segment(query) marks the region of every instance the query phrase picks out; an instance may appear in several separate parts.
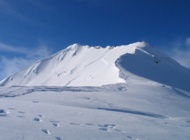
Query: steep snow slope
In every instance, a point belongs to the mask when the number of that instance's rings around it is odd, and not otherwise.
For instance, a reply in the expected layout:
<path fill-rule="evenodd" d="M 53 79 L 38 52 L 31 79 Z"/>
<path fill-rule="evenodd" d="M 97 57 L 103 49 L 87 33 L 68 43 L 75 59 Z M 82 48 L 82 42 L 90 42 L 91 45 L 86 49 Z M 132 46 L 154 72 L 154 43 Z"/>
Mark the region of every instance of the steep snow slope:
<path fill-rule="evenodd" d="M 119 83 L 124 83 L 125 81 L 119 77 L 119 69 L 115 65 L 115 61 L 122 55 L 126 53 L 134 53 L 137 47 L 143 47 L 145 43 L 137 43 L 126 46 L 114 47 L 109 47 L 109 46 L 105 48 L 97 47 L 81 46 L 77 44 L 72 45 L 65 49 L 50 57 L 37 62 L 30 67 L 2 81 L 1 85 L 6 86 L 18 85 L 31 86 L 37 86 L 41 85 L 46 86 L 99 86 L 108 84 Z"/>
<path fill-rule="evenodd" d="M 173 87 L 185 90 L 190 91 L 190 69 L 184 67 L 166 55 L 154 49 L 154 48 L 147 44 L 147 46 L 143 48 L 140 48 L 136 49 L 135 54 L 129 54 L 121 56 L 117 61 L 117 65 L 121 71 L 121 78 L 122 76 L 126 80 L 130 78 L 128 75 L 129 71 L 130 72 L 138 76 L 142 77 L 164 84 L 169 85 Z"/>
<path fill-rule="evenodd" d="M 65 49 L 50 57 L 37 62 L 30 67 L 13 75 L 2 81 L 0 83 L 1 86 L 11 86 L 15 85 L 24 86 L 99 86 L 118 83 L 123 83 L 133 81 L 148 81 L 147 79 L 155 81 L 172 86 L 186 90 L 190 90 L 190 81 L 189 79 L 190 75 L 190 71 L 183 67 L 173 60 L 165 55 L 155 50 L 151 46 L 144 42 L 138 42 L 129 45 L 125 45 L 116 47 L 111 47 L 109 46 L 105 48 L 98 47 L 81 46 L 77 44 L 72 45 Z"/>

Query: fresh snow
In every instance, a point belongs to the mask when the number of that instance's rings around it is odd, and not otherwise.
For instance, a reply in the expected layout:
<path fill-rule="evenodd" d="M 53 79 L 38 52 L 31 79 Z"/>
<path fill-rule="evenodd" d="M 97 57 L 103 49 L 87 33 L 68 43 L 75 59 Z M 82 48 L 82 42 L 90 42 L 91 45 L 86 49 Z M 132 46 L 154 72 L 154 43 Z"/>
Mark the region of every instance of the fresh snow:
<path fill-rule="evenodd" d="M 178 64 L 176 61 L 144 42 L 138 42 L 129 45 L 125 45 L 114 47 L 109 46 L 105 48 L 98 46 L 94 47 L 84 46 L 77 44 L 72 45 L 48 58 L 39 61 L 27 68 L 5 79 L 0 82 L 0 122 L 1 126 L 0 131 L 0 139 L 5 140 L 82 140 L 117 140 L 190 140 L 190 113 L 189 109 L 190 103 L 190 70 Z"/>
<path fill-rule="evenodd" d="M 123 70 L 121 71 L 124 73 L 124 77 L 127 81 L 126 76 L 128 76 L 128 72 L 130 72 L 141 77 L 142 77 L 164 84 L 189 91 L 190 91 L 190 69 L 188 69 L 182 66 L 178 63 L 164 54 L 156 50 L 150 46 L 146 46 L 145 48 L 141 49 L 142 48 L 136 49 L 135 56 L 134 54 L 122 55 L 118 61 L 118 67 Z"/>
<path fill-rule="evenodd" d="M 154 81 L 179 88 L 185 90 L 190 91 L 190 70 L 182 66 L 175 61 L 164 54 L 158 51 L 145 42 L 138 42 L 129 45 L 125 45 L 114 47 L 107 46 L 106 48 L 96 47 L 82 46 L 78 44 L 74 44 L 59 52 L 53 55 L 48 58 L 41 60 L 37 62 L 30 67 L 15 74 L 1 81 L 0 84 L 2 86 L 69 86 L 100 86 L 104 85 L 122 83 L 126 83 L 132 81 L 145 81 L 150 80 Z"/>
<path fill-rule="evenodd" d="M 159 84 L 155 83 L 130 83 L 126 84 L 111 85 L 100 87 L 10 87 L 0 87 L 0 100 L 1 104 L 0 108 L 0 120 L 1 128 L 0 135 L 2 140 L 7 140 L 11 139 L 18 140 L 67 140 L 82 140 L 86 139 L 91 140 L 113 140 L 117 139 L 130 140 L 190 140 L 190 114 L 189 110 L 190 102 L 190 93 Z M 7 116 L 5 112 L 10 112 Z"/>

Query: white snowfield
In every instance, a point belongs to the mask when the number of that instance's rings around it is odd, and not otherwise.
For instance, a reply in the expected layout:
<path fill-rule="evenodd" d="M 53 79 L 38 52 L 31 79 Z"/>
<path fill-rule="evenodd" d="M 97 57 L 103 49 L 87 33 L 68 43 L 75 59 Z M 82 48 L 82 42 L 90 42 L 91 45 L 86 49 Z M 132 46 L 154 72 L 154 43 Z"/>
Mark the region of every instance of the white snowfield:
<path fill-rule="evenodd" d="M 0 82 L 0 140 L 98 140 L 190 140 L 190 113 L 189 109 L 190 105 L 190 70 L 182 66 L 175 61 L 164 54 L 156 50 L 145 42 L 137 42 L 137 43 L 115 47 L 108 47 L 104 48 L 98 47 L 81 46 L 77 44 L 72 45 L 48 58 L 38 61 L 30 67 L 15 74 L 5 79 Z"/>
<path fill-rule="evenodd" d="M 116 60 L 122 55 L 126 53 L 134 53 L 137 47 L 142 47 L 145 45 L 142 43 L 137 43 L 128 46 L 110 47 L 102 48 L 98 46 L 97 47 L 81 46 L 78 44 L 74 44 L 48 58 L 39 61 L 34 64 L 30 67 L 24 70 L 19 72 L 12 76 L 2 81 L 1 85 L 6 86 L 18 85 L 21 86 L 99 86 L 116 83 L 124 83 L 125 81 L 119 77 L 119 70 L 115 64 Z"/>
<path fill-rule="evenodd" d="M 9 86 L 100 86 L 104 85 L 122 83 L 126 83 L 130 81 L 145 81 L 150 80 L 176 87 L 181 89 L 190 91 L 190 70 L 182 66 L 164 54 L 156 50 L 148 44 L 144 42 L 139 42 L 128 45 L 125 45 L 114 47 L 107 46 L 106 48 L 97 47 L 81 46 L 77 44 L 72 45 L 61 51 L 53 55 L 48 58 L 41 60 L 37 62 L 30 67 L 23 70 L 1 81 L 0 85 L 8 87 Z"/>
<path fill-rule="evenodd" d="M 0 125 L 0 139 L 3 140 L 98 140 L 178 140 L 190 140 L 190 113 L 189 109 L 190 103 L 190 93 L 160 84 L 152 83 L 131 83 L 127 84 L 122 84 L 97 87 L 0 87 Z"/>

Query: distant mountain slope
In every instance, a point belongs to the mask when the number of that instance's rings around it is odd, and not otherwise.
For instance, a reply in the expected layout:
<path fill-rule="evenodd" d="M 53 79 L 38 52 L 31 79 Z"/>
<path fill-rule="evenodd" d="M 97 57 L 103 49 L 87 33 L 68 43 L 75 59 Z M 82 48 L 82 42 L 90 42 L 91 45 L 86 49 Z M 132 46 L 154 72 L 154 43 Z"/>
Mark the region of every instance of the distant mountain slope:
<path fill-rule="evenodd" d="M 124 45 L 116 47 L 110 47 L 102 48 L 98 46 L 97 47 L 81 46 L 77 44 L 74 44 L 59 52 L 53 55 L 48 58 L 41 60 L 37 62 L 30 67 L 15 74 L 1 81 L 0 84 L 2 86 L 11 86 L 15 85 L 22 86 L 100 86 L 104 85 L 120 83 L 124 83 L 131 80 L 145 80 L 144 78 L 161 83 L 176 87 L 182 89 L 190 91 L 190 70 L 181 66 L 178 63 L 167 56 L 156 50 L 146 43 L 144 42 L 138 42 L 128 45 Z"/>

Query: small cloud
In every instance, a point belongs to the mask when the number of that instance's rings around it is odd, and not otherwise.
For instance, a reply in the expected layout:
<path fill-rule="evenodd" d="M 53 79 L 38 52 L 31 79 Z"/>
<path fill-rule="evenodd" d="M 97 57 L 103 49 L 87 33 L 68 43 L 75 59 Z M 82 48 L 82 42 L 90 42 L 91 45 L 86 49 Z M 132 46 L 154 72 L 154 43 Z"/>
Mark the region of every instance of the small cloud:
<path fill-rule="evenodd" d="M 20 54 L 27 55 L 25 56 L 29 58 L 31 57 L 40 58 L 48 56 L 51 52 L 47 46 L 48 45 L 41 44 L 37 47 L 35 47 L 32 49 L 27 48 L 25 47 L 21 47 L 9 45 L 2 43 L 0 43 L 0 52 L 7 52 Z"/>
<path fill-rule="evenodd" d="M 32 53 L 27 53 L 27 57 L 29 58 L 33 58 L 31 59 L 35 58 L 36 60 L 47 57 L 48 56 L 53 52 L 45 45 L 42 45 L 38 46 L 38 47 L 31 50 L 29 51 Z"/>
<path fill-rule="evenodd" d="M 28 52 L 24 49 L 26 48 L 20 47 L 16 47 L 2 43 L 0 43 L 0 52 L 10 52 L 21 53 L 25 53 Z"/>
<path fill-rule="evenodd" d="M 171 56 L 176 60 L 182 65 L 188 68 L 190 68 L 190 50 L 180 50 L 179 48 L 177 49 L 176 49 L 171 52 Z"/>
<path fill-rule="evenodd" d="M 190 68 L 190 38 L 188 38 L 183 41 L 177 42 L 174 47 L 173 50 L 167 51 L 169 55 L 177 61 L 182 65 L 185 67 Z"/>
<path fill-rule="evenodd" d="M 190 38 L 187 38 L 186 41 L 186 45 L 189 49 L 190 47 Z"/>
<path fill-rule="evenodd" d="M 3 56 L 2 58 L 1 56 L 0 62 L 1 60 L 1 65 L 2 65 L 0 78 L 4 78 L 9 76 L 14 73 L 15 73 L 24 68 L 33 62 L 33 60 L 28 60 L 24 58 L 14 57 L 16 58 L 8 58 Z"/>
<path fill-rule="evenodd" d="M 34 47 L 34 49 L 32 49 L 21 47 L 16 47 L 8 45 L 1 43 L 0 44 L 0 52 L 5 51 L 11 53 L 16 53 L 15 57 L 0 56 L 0 79 L 6 78 L 7 77 L 29 66 L 36 61 L 40 59 L 42 59 L 52 54 L 52 51 L 45 45 L 39 45 L 38 47 Z M 18 55 L 21 54 L 23 55 Z"/>

